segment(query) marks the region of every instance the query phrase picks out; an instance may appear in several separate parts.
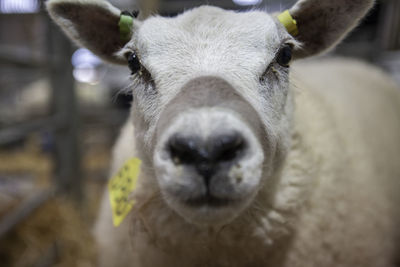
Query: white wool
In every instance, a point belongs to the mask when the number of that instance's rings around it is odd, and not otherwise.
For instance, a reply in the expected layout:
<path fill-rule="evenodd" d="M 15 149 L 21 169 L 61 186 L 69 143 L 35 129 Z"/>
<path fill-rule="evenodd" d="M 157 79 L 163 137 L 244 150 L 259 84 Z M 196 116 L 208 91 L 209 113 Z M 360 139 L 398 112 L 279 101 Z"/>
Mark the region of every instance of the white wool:
<path fill-rule="evenodd" d="M 378 69 L 356 61 L 341 59 L 327 59 L 293 64 L 292 80 L 296 109 L 292 137 L 292 145 L 283 168 L 273 207 L 264 210 L 262 202 L 266 194 L 260 194 L 252 207 L 231 225 L 221 230 L 215 241 L 212 228 L 205 232 L 187 223 L 160 202 L 152 204 L 152 209 L 144 212 L 143 226 L 132 218 L 126 220 L 120 228 L 113 228 L 111 221 L 111 212 L 106 194 L 96 231 L 101 251 L 100 259 L 104 266 L 192 266 L 192 262 L 199 262 L 208 266 L 242 266 L 272 265 L 276 262 L 284 266 L 390 266 L 391 255 L 395 252 L 395 238 L 398 233 L 395 212 L 397 208 L 393 199 L 400 188 L 399 177 L 400 141 L 400 97 L 398 89 L 391 79 Z M 128 144 L 134 143 L 132 124 L 128 121 L 113 152 L 120 157 L 112 163 L 114 171 L 126 160 L 136 155 Z M 141 175 L 140 180 L 140 195 L 153 194 L 148 183 L 151 178 Z M 285 249 L 285 264 L 281 263 L 278 251 Z M 291 244 L 289 249 L 280 243 L 281 239 Z M 264 260 L 252 262 L 251 257 Z M 224 257 L 232 260 L 225 263 Z M 139 227 L 132 232 L 129 228 Z"/>

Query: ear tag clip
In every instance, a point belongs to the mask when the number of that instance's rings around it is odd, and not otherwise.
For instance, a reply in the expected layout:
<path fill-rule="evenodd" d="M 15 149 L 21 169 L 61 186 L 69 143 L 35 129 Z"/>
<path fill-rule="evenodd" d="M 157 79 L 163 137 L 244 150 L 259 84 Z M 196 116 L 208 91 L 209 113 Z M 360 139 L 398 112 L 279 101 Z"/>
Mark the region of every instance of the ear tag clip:
<path fill-rule="evenodd" d="M 129 41 L 131 37 L 131 35 L 133 24 L 133 19 L 132 15 L 128 12 L 122 12 L 120 16 L 120 19 L 118 25 L 119 26 L 120 38 L 124 41 Z"/>
<path fill-rule="evenodd" d="M 278 15 L 278 19 L 292 36 L 296 36 L 298 33 L 297 21 L 294 19 L 293 18 L 290 13 L 289 10 L 287 10 Z"/>
<path fill-rule="evenodd" d="M 119 226 L 131 210 L 135 204 L 133 200 L 129 200 L 129 196 L 132 191 L 136 188 L 137 179 L 140 170 L 141 160 L 137 158 L 132 158 L 124 164 L 117 174 L 109 180 L 108 185 L 109 195 L 112 211 L 113 223 L 115 227 Z"/>

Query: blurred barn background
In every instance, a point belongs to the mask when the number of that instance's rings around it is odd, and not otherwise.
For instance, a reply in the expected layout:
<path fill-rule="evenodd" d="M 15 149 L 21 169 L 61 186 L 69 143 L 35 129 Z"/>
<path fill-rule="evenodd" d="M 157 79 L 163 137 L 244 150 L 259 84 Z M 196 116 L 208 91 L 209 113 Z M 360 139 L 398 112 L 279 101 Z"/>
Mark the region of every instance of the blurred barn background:
<path fill-rule="evenodd" d="M 42 0 L 0 0 L 0 266 L 95 266 L 95 249 L 90 234 L 90 228 L 94 222 L 102 189 L 107 179 L 111 147 L 128 113 L 131 96 L 118 93 L 127 86 L 129 71 L 127 67 L 106 65 L 88 51 L 71 44 L 47 17 Z M 400 0 L 381 0 L 361 25 L 333 54 L 362 58 L 384 68 L 400 83 Z M 111 0 L 118 8 L 129 10 L 140 9 L 142 18 L 153 13 L 172 16 L 192 7 L 207 3 L 228 9 L 245 10 L 255 6 L 270 12 L 280 11 L 290 7 L 296 0 L 145 0 L 136 2 L 132 0 Z"/>

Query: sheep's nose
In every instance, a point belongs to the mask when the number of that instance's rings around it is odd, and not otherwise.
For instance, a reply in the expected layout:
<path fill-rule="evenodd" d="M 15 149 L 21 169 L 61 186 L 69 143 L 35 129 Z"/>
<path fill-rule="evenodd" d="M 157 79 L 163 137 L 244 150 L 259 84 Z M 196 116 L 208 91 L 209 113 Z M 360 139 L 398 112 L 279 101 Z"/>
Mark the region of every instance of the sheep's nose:
<path fill-rule="evenodd" d="M 205 140 L 201 140 L 197 137 L 184 136 L 177 134 L 171 137 L 168 142 L 168 147 L 172 158 L 175 163 L 193 165 L 199 174 L 205 179 L 206 183 L 215 173 L 220 167 L 222 163 L 234 162 L 241 155 L 245 148 L 245 142 L 243 136 L 235 131 L 231 133 L 215 136 L 213 136 Z"/>

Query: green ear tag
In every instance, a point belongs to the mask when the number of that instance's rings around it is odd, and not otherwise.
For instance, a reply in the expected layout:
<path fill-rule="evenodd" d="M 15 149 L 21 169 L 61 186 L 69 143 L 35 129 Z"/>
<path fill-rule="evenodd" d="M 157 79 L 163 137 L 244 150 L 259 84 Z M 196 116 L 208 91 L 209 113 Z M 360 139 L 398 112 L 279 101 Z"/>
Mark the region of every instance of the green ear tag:
<path fill-rule="evenodd" d="M 139 175 L 141 160 L 137 158 L 133 158 L 124 164 L 116 175 L 110 179 L 108 185 L 109 195 L 112 212 L 113 223 L 115 227 L 119 226 L 127 215 L 128 215 L 134 204 L 134 201 L 128 199 L 131 192 L 135 189 L 138 175 Z"/>
<path fill-rule="evenodd" d="M 119 22 L 119 26 L 120 38 L 124 41 L 129 41 L 131 37 L 131 35 L 133 24 L 133 18 L 130 16 L 121 14 Z"/>

